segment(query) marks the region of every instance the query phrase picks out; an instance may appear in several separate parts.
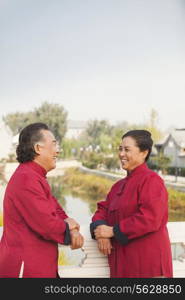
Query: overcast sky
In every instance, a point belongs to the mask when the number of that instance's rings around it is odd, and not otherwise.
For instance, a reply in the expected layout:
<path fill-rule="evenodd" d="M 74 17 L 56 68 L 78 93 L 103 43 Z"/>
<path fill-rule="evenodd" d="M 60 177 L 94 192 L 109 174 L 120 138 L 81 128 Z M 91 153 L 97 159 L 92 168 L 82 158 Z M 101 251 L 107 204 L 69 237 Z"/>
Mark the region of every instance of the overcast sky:
<path fill-rule="evenodd" d="M 179 127 L 185 127 L 185 0 L 179 0 L 51 0 L 0 0 L 0 115 L 4 115 L 10 112 L 31 110 L 46 100 L 50 102 L 63 104 L 68 113 L 68 118 L 73 120 L 106 119 L 111 122 L 124 121 L 139 123 L 147 120 L 152 107 L 159 112 L 159 126 L 164 129 L 172 125 Z"/>

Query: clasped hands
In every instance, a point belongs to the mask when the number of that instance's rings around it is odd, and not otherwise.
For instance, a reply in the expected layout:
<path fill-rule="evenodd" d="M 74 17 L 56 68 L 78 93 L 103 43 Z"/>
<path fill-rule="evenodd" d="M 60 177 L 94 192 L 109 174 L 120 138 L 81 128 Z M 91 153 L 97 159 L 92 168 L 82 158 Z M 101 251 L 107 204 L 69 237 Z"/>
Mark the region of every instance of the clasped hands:
<path fill-rule="evenodd" d="M 110 238 L 113 237 L 114 233 L 113 232 L 113 227 L 105 225 L 99 225 L 94 231 L 95 237 L 97 241 L 99 250 L 101 252 L 105 255 L 109 255 L 110 254 L 113 247 L 112 246 Z M 66 218 L 65 221 L 66 222 L 68 223 L 70 232 L 71 240 L 71 244 L 70 246 L 72 250 L 77 249 L 82 247 L 84 242 L 84 240 L 83 236 L 79 233 L 80 225 L 72 218 Z"/>
<path fill-rule="evenodd" d="M 81 248 L 82 247 L 84 242 L 84 238 L 83 237 L 79 231 L 80 229 L 80 225 L 72 218 L 67 218 L 66 217 L 65 222 L 68 223 L 70 232 L 71 240 L 71 242 L 70 246 L 72 250 Z"/>
<path fill-rule="evenodd" d="M 110 238 L 114 236 L 113 229 L 113 227 L 105 225 L 98 225 L 94 231 L 95 237 L 97 241 L 98 245 L 99 251 L 105 255 L 109 255 L 110 254 L 113 247 L 112 246 Z"/>

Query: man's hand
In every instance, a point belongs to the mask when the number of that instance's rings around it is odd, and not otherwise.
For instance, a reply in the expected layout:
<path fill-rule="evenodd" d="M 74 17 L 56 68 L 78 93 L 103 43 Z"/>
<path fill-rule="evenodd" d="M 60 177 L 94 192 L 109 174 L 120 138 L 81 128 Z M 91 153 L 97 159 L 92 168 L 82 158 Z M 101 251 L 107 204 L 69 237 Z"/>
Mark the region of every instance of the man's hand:
<path fill-rule="evenodd" d="M 84 240 L 83 236 L 80 233 L 77 229 L 74 229 L 70 231 L 71 239 L 71 244 L 70 246 L 72 250 L 81 248 L 83 246 Z"/>
<path fill-rule="evenodd" d="M 67 224 L 68 222 L 69 228 L 69 230 L 77 229 L 78 231 L 80 229 L 80 225 L 72 218 L 67 218 L 64 220 Z"/>
<path fill-rule="evenodd" d="M 99 251 L 105 255 L 109 255 L 110 254 L 113 247 L 112 246 L 111 242 L 109 238 L 100 238 L 97 240 Z"/>
<path fill-rule="evenodd" d="M 113 229 L 113 227 L 111 226 L 103 225 L 99 225 L 94 231 L 94 232 L 96 239 L 103 238 L 110 238 L 114 236 Z"/>

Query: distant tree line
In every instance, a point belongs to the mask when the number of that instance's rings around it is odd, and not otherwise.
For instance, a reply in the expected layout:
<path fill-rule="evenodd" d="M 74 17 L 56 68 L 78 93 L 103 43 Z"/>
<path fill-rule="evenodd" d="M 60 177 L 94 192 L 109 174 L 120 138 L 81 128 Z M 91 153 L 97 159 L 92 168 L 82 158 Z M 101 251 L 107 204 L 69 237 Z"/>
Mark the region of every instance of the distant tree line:
<path fill-rule="evenodd" d="M 37 122 L 41 122 L 46 123 L 55 134 L 56 138 L 61 142 L 67 130 L 67 112 L 62 105 L 49 103 L 48 102 L 44 102 L 40 107 L 36 108 L 31 111 L 27 112 L 19 112 L 7 114 L 7 115 L 3 117 L 3 119 L 6 125 L 8 125 L 14 135 L 18 134 L 24 127 L 31 123 Z"/>
<path fill-rule="evenodd" d="M 67 119 L 68 113 L 62 105 L 54 103 L 44 102 L 42 105 L 28 112 L 17 112 L 8 114 L 2 118 L 7 126 L 8 125 L 14 135 L 18 134 L 21 130 L 23 128 L 27 125 L 34 122 L 43 122 L 47 124 L 54 133 L 61 145 L 61 158 L 73 158 L 81 160 L 85 166 L 92 168 L 105 168 L 111 170 L 119 168 L 118 149 L 119 143 L 120 145 L 122 135 L 129 130 L 136 129 L 146 129 L 151 131 L 154 142 L 158 141 L 163 135 L 161 131 L 158 127 L 158 115 L 156 110 L 152 109 L 149 116 L 148 121 L 141 124 L 132 124 L 125 121 L 121 122 L 114 126 L 107 120 L 90 120 L 82 133 L 78 138 L 69 138 L 65 137 L 67 130 Z M 169 163 L 169 159 L 161 156 L 152 159 L 149 163 L 151 167 L 157 169 L 160 165 L 164 170 Z"/>

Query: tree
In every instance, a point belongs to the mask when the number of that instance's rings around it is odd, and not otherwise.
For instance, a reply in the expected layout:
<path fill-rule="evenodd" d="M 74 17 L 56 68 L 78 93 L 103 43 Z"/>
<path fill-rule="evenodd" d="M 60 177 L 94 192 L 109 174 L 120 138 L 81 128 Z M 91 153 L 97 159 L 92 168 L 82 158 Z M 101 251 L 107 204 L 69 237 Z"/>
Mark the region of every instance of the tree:
<path fill-rule="evenodd" d="M 162 137 L 162 133 L 158 128 L 157 124 L 158 118 L 158 113 L 155 109 L 151 109 L 149 120 L 148 124 L 146 125 L 146 129 L 150 131 L 152 135 L 152 137 L 154 141 L 155 142 L 159 141 Z"/>
<path fill-rule="evenodd" d="M 114 151 L 118 152 L 118 148 L 121 142 L 122 137 L 126 132 L 131 130 L 144 128 L 146 125 L 139 124 L 141 125 L 133 124 L 129 124 L 128 122 L 124 121 L 119 123 L 115 126 L 114 127 L 112 133 L 112 144 Z"/>
<path fill-rule="evenodd" d="M 53 132 L 60 143 L 63 137 L 64 137 L 67 130 L 67 113 L 62 105 L 57 104 L 53 104 L 46 102 L 44 102 L 40 107 L 36 108 L 32 111 L 23 113 L 18 112 L 9 114 L 4 117 L 3 118 L 4 121 L 6 125 L 8 125 L 13 134 L 14 135 L 18 134 L 24 127 L 32 123 L 37 122 L 41 122 L 46 123 Z"/>
<path fill-rule="evenodd" d="M 15 135 L 19 133 L 23 127 L 24 127 L 29 124 L 34 122 L 35 120 L 35 119 L 32 112 L 20 113 L 22 112 L 15 112 L 17 113 L 12 113 L 8 114 L 2 118 L 5 123 L 10 129 L 13 135 Z"/>
<path fill-rule="evenodd" d="M 58 139 L 60 143 L 63 137 L 64 137 L 67 130 L 67 113 L 62 105 L 58 104 L 51 104 L 47 102 L 45 102 L 40 106 L 42 107 L 37 108 L 34 110 L 35 120 L 39 121 L 40 122 L 46 123 L 49 127 L 54 133 L 57 139 Z"/>
<path fill-rule="evenodd" d="M 153 168 L 154 169 L 156 168 L 157 170 L 161 170 L 164 175 L 166 173 L 171 161 L 171 159 L 163 154 L 162 152 L 159 152 L 157 156 L 153 157 L 150 158 L 149 163 L 149 167 Z"/>
<path fill-rule="evenodd" d="M 108 121 L 104 120 L 98 121 L 99 120 L 94 120 L 89 122 L 85 131 L 85 134 L 87 139 L 90 144 L 99 145 L 100 145 L 101 142 L 101 138 L 103 135 L 105 140 L 105 135 L 110 136 L 112 132 L 113 128 L 114 127 L 110 125 Z"/>

